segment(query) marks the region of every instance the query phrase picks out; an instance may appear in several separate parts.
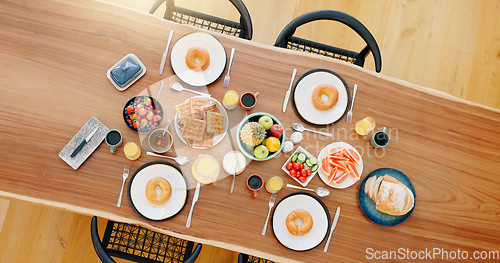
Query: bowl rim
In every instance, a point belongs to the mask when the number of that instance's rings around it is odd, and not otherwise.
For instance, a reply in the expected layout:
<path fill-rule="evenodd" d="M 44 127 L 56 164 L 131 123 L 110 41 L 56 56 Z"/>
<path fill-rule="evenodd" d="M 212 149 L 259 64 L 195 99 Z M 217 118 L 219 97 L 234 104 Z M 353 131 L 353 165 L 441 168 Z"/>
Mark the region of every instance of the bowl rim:
<path fill-rule="evenodd" d="M 277 156 L 282 150 L 284 145 L 285 137 L 285 129 L 283 125 L 279 120 L 278 118 L 271 114 L 263 112 L 257 112 L 246 116 L 246 117 L 241 120 L 238 126 L 237 133 L 237 138 L 236 138 L 239 149 L 243 154 L 246 157 L 256 161 L 264 161 L 269 160 Z M 246 150 L 245 146 L 242 143 L 240 137 L 240 131 L 244 124 L 248 123 L 248 120 L 253 117 L 258 116 L 264 116 L 264 115 L 272 118 L 274 122 L 278 124 L 283 128 L 283 132 L 280 141 L 281 142 L 280 147 L 276 152 L 272 153 L 270 153 L 267 157 L 263 159 L 259 159 L 254 156 L 249 154 Z"/>

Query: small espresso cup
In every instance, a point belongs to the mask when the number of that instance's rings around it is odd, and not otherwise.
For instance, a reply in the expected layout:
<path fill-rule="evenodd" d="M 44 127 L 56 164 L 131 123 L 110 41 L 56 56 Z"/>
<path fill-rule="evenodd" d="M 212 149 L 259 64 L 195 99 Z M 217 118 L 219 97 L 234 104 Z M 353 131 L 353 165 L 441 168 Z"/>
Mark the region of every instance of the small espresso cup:
<path fill-rule="evenodd" d="M 390 140 L 390 137 L 388 133 L 387 134 L 387 129 L 388 128 L 384 127 L 382 129 L 373 134 L 370 140 L 371 145 L 375 148 L 381 148 L 387 146 Z"/>
<path fill-rule="evenodd" d="M 247 110 L 251 110 L 255 105 L 257 101 L 257 97 L 259 96 L 259 92 L 254 93 L 248 92 L 245 93 L 244 92 L 240 98 L 240 105 L 243 109 Z"/>
<path fill-rule="evenodd" d="M 105 139 L 106 143 L 110 146 L 110 151 L 111 153 L 115 153 L 117 147 L 119 147 L 122 143 L 122 134 L 117 130 L 111 130 L 106 134 Z"/>
<path fill-rule="evenodd" d="M 258 191 L 263 187 L 264 183 L 264 182 L 261 176 L 256 174 L 253 174 L 249 176 L 247 180 L 247 187 L 252 191 L 254 199 L 255 198 L 256 198 L 258 194 Z"/>

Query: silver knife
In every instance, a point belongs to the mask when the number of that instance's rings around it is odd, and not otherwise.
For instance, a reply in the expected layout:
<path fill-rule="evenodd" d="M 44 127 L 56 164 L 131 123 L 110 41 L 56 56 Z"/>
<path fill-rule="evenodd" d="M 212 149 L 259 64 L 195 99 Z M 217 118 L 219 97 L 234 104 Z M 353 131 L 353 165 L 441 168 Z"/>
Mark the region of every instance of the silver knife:
<path fill-rule="evenodd" d="M 169 37 L 165 51 L 162 56 L 162 60 L 161 60 L 159 72 L 161 76 L 163 73 L 164 68 L 166 59 L 168 54 L 169 47 L 172 39 L 173 33 L 173 32 L 171 29 L 169 36 Z"/>
<path fill-rule="evenodd" d="M 333 221 L 332 224 L 330 231 L 329 236 L 325 245 L 324 252 L 327 252 L 328 248 L 331 238 L 334 229 L 335 229 L 340 213 L 340 207 L 337 207 L 336 213 Z"/>
<path fill-rule="evenodd" d="M 194 196 L 192 202 L 192 203 L 188 217 L 186 225 L 187 228 L 190 228 L 191 221 L 193 209 L 195 204 L 197 201 L 199 197 L 200 186 L 200 182 L 197 182 L 197 184 Z"/>
<path fill-rule="evenodd" d="M 296 75 L 297 71 L 297 69 L 294 69 L 293 72 L 291 80 L 289 87 L 289 88 L 286 93 L 283 105 L 283 113 L 285 113 L 287 106 L 291 91 L 292 86 L 294 82 L 294 79 Z"/>
<path fill-rule="evenodd" d="M 94 129 L 90 134 L 85 138 L 73 152 L 70 156 L 71 158 L 75 157 L 78 153 L 83 147 L 95 134 L 98 131 L 99 127 L 99 126 L 95 128 Z"/>

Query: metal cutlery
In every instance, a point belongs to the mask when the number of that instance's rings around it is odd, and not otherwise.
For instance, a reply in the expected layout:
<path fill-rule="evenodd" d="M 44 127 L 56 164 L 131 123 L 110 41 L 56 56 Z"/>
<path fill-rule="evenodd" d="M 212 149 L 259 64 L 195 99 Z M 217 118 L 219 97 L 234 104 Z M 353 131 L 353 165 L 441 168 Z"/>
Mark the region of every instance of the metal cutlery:
<path fill-rule="evenodd" d="M 269 201 L 269 209 L 265 223 L 263 230 L 261 234 L 264 235 L 266 234 L 267 227 L 270 214 L 272 207 L 274 206 L 277 195 L 276 193 L 273 193 Z"/>
<path fill-rule="evenodd" d="M 337 207 L 336 213 L 333 221 L 332 224 L 330 231 L 329 236 L 326 243 L 323 251 L 326 252 L 328 251 L 328 247 L 330 242 L 333 231 L 335 228 L 338 221 L 338 220 L 340 213 L 340 207 Z"/>
<path fill-rule="evenodd" d="M 234 55 L 235 51 L 235 48 L 232 48 L 231 52 L 230 61 L 228 66 L 228 70 L 226 75 L 224 79 L 223 87 L 227 87 L 229 86 L 230 78 L 230 71 Z"/>
<path fill-rule="evenodd" d="M 120 192 L 119 198 L 117 203 L 117 207 L 120 207 L 123 195 L 123 191 L 125 182 L 129 175 L 129 172 L 130 166 L 126 164 L 124 168 L 124 169 L 122 177 L 123 178 L 122 185 Z"/>
<path fill-rule="evenodd" d="M 90 140 L 95 134 L 98 131 L 99 127 L 99 126 L 95 128 L 90 132 L 90 133 L 78 146 L 73 152 L 70 156 L 72 158 L 76 156 L 87 142 L 91 141 Z"/>
<path fill-rule="evenodd" d="M 194 206 L 197 201 L 199 197 L 200 187 L 200 182 L 197 182 L 197 184 L 194 196 L 192 202 L 192 203 L 188 217 L 186 225 L 187 228 L 191 228 L 190 227 L 192 216 Z"/>
<path fill-rule="evenodd" d="M 158 93 L 156 97 L 156 100 L 159 101 L 158 98 L 159 100 L 159 96 L 162 90 L 164 83 L 162 79 Z"/>
<path fill-rule="evenodd" d="M 296 185 L 287 184 L 286 187 L 289 188 L 302 190 L 306 190 L 314 192 L 320 197 L 327 197 L 330 193 L 328 189 L 321 187 L 315 188 L 317 189 L 312 189 L 303 187 L 295 186 Z"/>
<path fill-rule="evenodd" d="M 348 112 L 346 120 L 348 124 L 350 124 L 352 120 L 353 111 L 352 113 L 355 97 L 357 89 L 357 84 L 354 84 L 354 88 L 352 100 L 351 106 L 349 111 Z"/>
<path fill-rule="evenodd" d="M 180 165 L 184 165 L 188 163 L 189 162 L 189 158 L 183 155 L 179 155 L 175 157 L 166 156 L 164 155 L 156 154 L 152 152 L 147 151 L 146 155 L 152 156 L 165 158 L 169 159 L 173 159 L 176 163 Z"/>
<path fill-rule="evenodd" d="M 293 130 L 300 132 L 307 131 L 315 133 L 329 137 L 333 137 L 333 135 L 329 133 L 323 132 L 318 131 L 305 128 L 301 123 L 293 123 L 291 126 Z"/>
<path fill-rule="evenodd" d="M 168 53 L 169 47 L 172 39 L 173 33 L 173 32 L 171 29 L 169 36 L 169 37 L 166 48 L 162 56 L 162 58 L 159 71 L 160 75 L 162 75 L 164 68 L 164 67 Z"/>
<path fill-rule="evenodd" d="M 170 88 L 177 92 L 184 91 L 188 91 L 197 94 L 201 96 L 206 96 L 211 97 L 211 95 L 207 93 L 199 92 L 194 90 L 188 89 L 183 87 L 181 83 L 175 82 L 173 82 L 169 84 Z"/>
<path fill-rule="evenodd" d="M 289 99 L 291 91 L 292 86 L 294 82 L 294 79 L 296 75 L 297 71 L 297 69 L 294 69 L 292 75 L 291 81 L 289 87 L 289 89 L 287 90 L 283 104 L 283 113 L 285 113 Z"/>

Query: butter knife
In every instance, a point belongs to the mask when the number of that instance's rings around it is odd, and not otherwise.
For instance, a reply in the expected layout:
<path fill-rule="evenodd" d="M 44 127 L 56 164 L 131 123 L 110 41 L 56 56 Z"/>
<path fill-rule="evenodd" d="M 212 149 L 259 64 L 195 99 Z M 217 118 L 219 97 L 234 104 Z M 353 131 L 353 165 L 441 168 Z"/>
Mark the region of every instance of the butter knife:
<path fill-rule="evenodd" d="M 160 75 L 164 74 L 163 73 L 164 68 L 168 52 L 170 44 L 172 39 L 173 33 L 172 29 L 170 32 L 170 33 L 166 48 L 162 56 L 162 58 L 159 71 Z"/>
<path fill-rule="evenodd" d="M 336 226 L 340 213 L 340 207 L 337 207 L 336 213 L 333 221 L 332 224 L 330 231 L 329 236 L 326 243 L 323 251 L 326 252 L 327 252 L 331 238 L 333 232 Z"/>
<path fill-rule="evenodd" d="M 292 75 L 291 81 L 289 87 L 289 88 L 286 93 L 283 105 L 283 113 L 285 113 L 289 99 L 291 91 L 292 86 L 294 82 L 294 79 L 296 75 L 297 71 L 297 69 L 294 69 Z"/>
<path fill-rule="evenodd" d="M 76 156 L 83 147 L 95 134 L 98 131 L 99 127 L 99 126 L 95 128 L 94 128 L 90 134 L 83 140 L 73 152 L 70 156 L 72 158 Z"/>
<path fill-rule="evenodd" d="M 193 209 L 195 204 L 197 201 L 199 197 L 200 186 L 200 182 L 197 182 L 197 184 L 194 196 L 192 202 L 192 203 L 188 217 L 186 225 L 187 228 L 190 228 L 191 221 Z"/>

